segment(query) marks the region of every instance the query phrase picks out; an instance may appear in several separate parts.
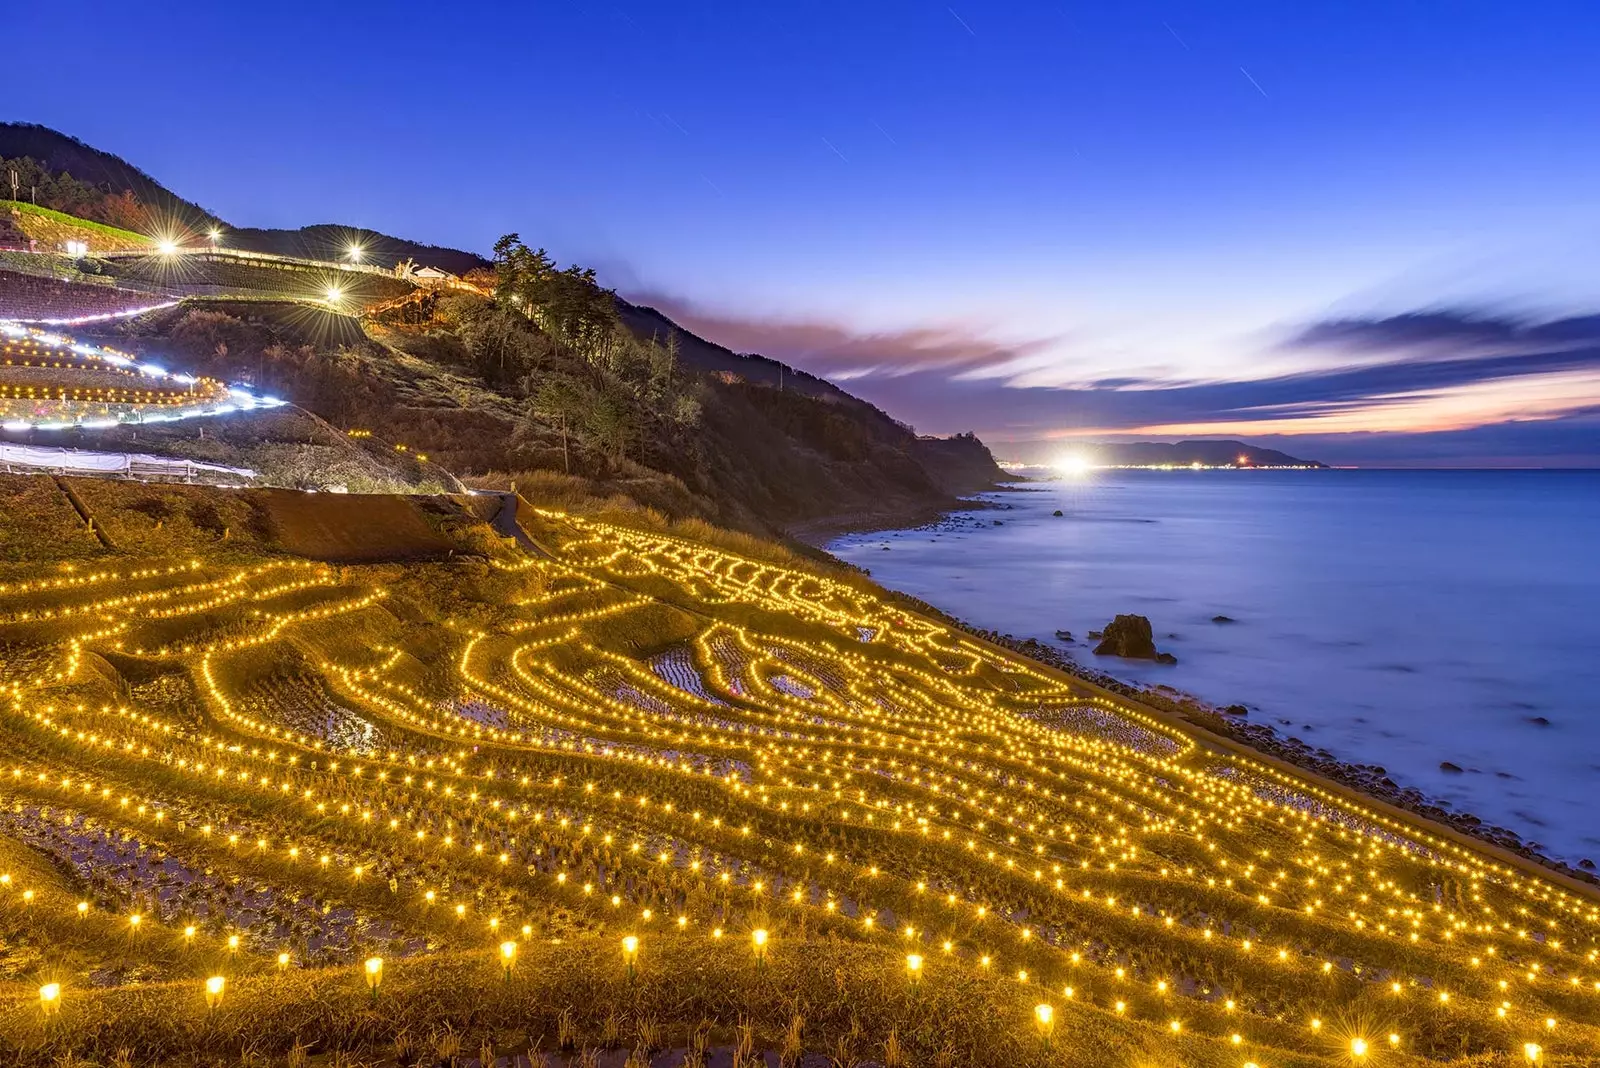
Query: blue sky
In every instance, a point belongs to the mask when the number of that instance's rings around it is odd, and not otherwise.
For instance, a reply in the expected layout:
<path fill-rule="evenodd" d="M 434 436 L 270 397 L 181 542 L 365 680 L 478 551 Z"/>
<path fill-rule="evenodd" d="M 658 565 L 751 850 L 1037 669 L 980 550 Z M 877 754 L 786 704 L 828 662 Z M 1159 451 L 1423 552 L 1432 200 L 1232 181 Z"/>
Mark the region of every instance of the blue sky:
<path fill-rule="evenodd" d="M 846 379 L 847 385 L 928 432 L 975 429 L 1002 454 L 1044 456 L 1092 438 L 1230 435 L 1349 463 L 1600 463 L 1600 338 L 1588 330 L 1537 330 L 1600 310 L 1600 145 L 1590 134 L 1600 94 L 1600 4 L 1313 0 L 1219 3 L 608 2 L 505 4 L 76 4 L 70 33 L 49 4 L 12 13 L 12 39 L 38 42 L 7 59 L 6 117 L 46 123 L 123 156 L 240 226 L 337 221 L 481 251 L 510 229 L 718 340 Z M 1454 323 L 1505 324 L 1462 338 Z M 1331 320 L 1365 327 L 1333 334 L 1315 328 Z"/>

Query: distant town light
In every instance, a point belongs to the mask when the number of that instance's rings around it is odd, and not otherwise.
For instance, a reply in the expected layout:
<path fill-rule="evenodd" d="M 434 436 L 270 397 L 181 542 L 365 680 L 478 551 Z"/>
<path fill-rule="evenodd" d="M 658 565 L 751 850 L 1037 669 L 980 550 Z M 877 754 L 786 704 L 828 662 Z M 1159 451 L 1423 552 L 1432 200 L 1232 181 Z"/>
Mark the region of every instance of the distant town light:
<path fill-rule="evenodd" d="M 353 263 L 360 263 L 364 255 L 364 249 L 359 243 L 352 243 L 347 246 L 346 253 L 347 258 Z"/>
<path fill-rule="evenodd" d="M 326 303 L 333 304 L 337 304 L 341 302 L 343 296 L 341 287 L 336 286 L 329 286 L 325 291 L 324 298 Z"/>
<path fill-rule="evenodd" d="M 176 241 L 170 238 L 163 238 L 158 241 L 157 249 L 160 254 L 164 256 L 170 256 L 176 253 L 178 247 Z"/>

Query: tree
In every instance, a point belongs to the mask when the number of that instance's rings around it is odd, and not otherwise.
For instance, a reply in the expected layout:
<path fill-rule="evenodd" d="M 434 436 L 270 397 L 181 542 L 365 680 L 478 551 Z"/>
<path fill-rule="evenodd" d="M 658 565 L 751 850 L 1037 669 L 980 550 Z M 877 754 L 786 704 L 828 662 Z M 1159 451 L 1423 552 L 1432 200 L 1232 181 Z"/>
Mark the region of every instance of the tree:
<path fill-rule="evenodd" d="M 532 415 L 555 426 L 561 435 L 564 471 L 571 474 L 569 437 L 573 426 L 584 418 L 587 392 L 580 381 L 567 374 L 554 374 L 541 377 L 533 390 L 530 411 Z"/>

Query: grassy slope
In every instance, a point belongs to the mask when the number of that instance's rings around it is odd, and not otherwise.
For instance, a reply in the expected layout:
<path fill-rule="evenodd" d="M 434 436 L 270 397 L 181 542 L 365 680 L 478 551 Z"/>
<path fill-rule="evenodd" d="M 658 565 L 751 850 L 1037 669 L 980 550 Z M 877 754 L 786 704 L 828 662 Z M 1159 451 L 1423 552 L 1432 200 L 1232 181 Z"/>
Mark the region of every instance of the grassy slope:
<path fill-rule="evenodd" d="M 53 250 L 68 239 L 86 240 L 93 249 L 144 249 L 153 247 L 155 241 L 150 237 L 24 202 L 0 200 L 0 210 L 11 211 L 20 216 L 20 224 L 23 231 L 38 242 L 41 249 Z"/>

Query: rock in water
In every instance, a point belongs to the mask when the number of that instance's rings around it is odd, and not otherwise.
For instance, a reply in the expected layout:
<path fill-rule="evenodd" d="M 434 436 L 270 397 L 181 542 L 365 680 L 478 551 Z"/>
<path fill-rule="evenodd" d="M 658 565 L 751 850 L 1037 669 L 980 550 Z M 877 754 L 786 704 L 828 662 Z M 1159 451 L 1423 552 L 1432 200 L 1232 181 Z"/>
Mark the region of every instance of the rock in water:
<path fill-rule="evenodd" d="M 1149 619 L 1141 615 L 1119 614 L 1101 631 L 1102 639 L 1093 651 L 1097 655 L 1112 655 L 1127 658 L 1156 660 L 1165 663 L 1175 663 L 1177 659 L 1169 654 L 1159 653 L 1154 645 L 1152 628 Z"/>

